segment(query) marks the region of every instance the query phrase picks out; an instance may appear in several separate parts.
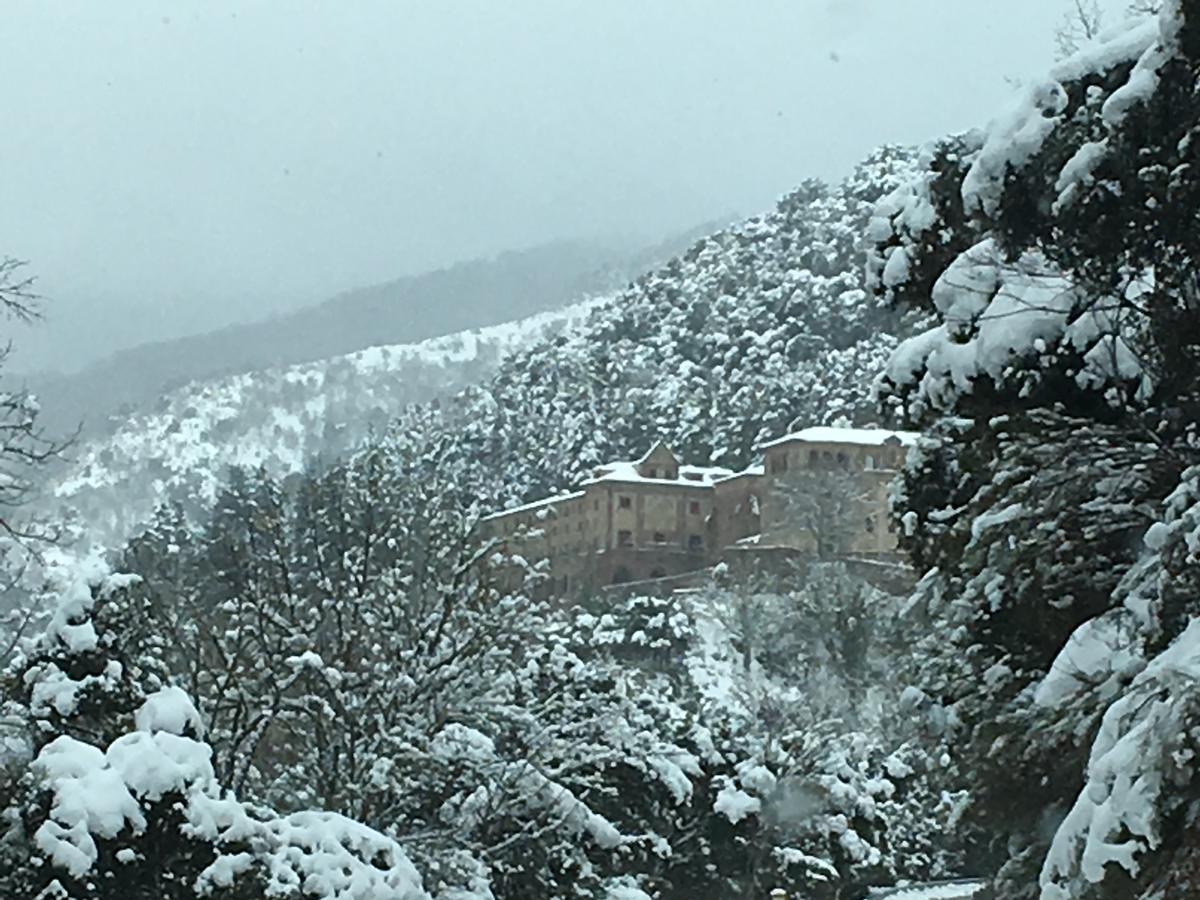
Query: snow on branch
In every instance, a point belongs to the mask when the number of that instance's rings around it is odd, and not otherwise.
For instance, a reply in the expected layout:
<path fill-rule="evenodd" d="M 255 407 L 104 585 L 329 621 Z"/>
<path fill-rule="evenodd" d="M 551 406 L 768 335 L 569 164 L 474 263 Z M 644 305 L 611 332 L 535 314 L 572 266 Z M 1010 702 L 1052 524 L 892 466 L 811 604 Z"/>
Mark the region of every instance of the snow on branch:
<path fill-rule="evenodd" d="M 1041 900 L 1072 900 L 1083 895 L 1087 885 L 1104 881 L 1107 867 L 1116 865 L 1133 877 L 1139 873 L 1141 855 L 1159 846 L 1167 795 L 1191 775 L 1188 733 L 1200 712 L 1200 621 L 1194 621 L 1165 652 L 1156 657 L 1134 680 L 1127 692 L 1107 709 L 1091 753 L 1085 786 L 1055 835 L 1041 873 Z"/>

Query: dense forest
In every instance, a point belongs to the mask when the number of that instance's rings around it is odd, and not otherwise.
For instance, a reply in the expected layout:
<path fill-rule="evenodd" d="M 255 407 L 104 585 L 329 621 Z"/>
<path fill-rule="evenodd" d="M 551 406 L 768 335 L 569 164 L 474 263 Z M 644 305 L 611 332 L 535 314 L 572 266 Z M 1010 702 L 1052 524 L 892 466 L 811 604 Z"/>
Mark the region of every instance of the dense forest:
<path fill-rule="evenodd" d="M 766 898 L 774 888 L 811 900 L 864 900 L 874 888 L 965 879 L 982 900 L 1165 900 L 1199 895 L 1200 719 L 1200 237 L 1200 2 L 1173 0 L 1069 54 L 986 129 L 875 152 L 838 185 L 807 181 L 766 213 L 715 233 L 557 329 L 525 331 L 479 381 L 429 403 L 395 399 L 324 456 L 267 454 L 240 468 L 231 450 L 196 457 L 155 439 L 87 452 L 140 513 L 118 520 L 133 530 L 102 550 L 87 546 L 87 507 L 68 520 L 23 517 L 40 470 L 63 449 L 42 436 L 31 398 L 12 392 L 1 406 L 11 479 L 0 483 L 6 561 L 37 589 L 12 615 L 0 688 L 0 895 L 51 898 L 434 898 L 438 900 Z M 743 468 L 766 439 L 810 424 L 883 425 L 920 431 L 889 501 L 915 586 L 886 591 L 837 559 L 760 572 L 716 566 L 699 587 L 658 596 L 602 592 L 567 603 L 539 600 L 546 567 L 478 536 L 481 514 L 573 486 L 597 463 L 634 456 L 661 438 L 692 463 Z M 276 400 L 247 376 L 213 445 L 235 447 Z M 3 266 L 0 296 L 18 318 L 31 300 L 21 267 Z M 294 400 L 308 404 L 325 382 L 314 374 Z"/>

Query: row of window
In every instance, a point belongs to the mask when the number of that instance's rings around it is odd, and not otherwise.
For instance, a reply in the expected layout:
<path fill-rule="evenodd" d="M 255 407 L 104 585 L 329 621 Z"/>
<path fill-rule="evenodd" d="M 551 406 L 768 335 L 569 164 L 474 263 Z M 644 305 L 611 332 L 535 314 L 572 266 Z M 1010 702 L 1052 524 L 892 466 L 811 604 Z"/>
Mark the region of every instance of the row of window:
<path fill-rule="evenodd" d="M 513 534 L 523 526 L 534 526 L 538 524 L 536 520 L 544 514 L 531 513 L 521 517 L 500 521 L 494 526 L 486 526 L 484 530 L 485 536 L 490 536 L 494 533 L 503 534 Z M 571 517 L 573 509 L 572 505 L 565 505 L 561 507 L 553 507 L 548 511 L 559 517 Z M 617 499 L 618 508 L 624 510 L 631 510 L 633 506 L 633 497 L 629 495 L 619 495 Z M 700 515 L 702 511 L 702 503 L 694 500 L 688 502 L 688 513 L 694 515 Z M 593 511 L 600 511 L 600 498 L 593 498 Z M 547 529 L 550 534 L 557 534 L 557 526 L 551 526 Z M 577 525 L 577 530 L 582 531 L 586 525 L 581 520 Z"/>
<path fill-rule="evenodd" d="M 878 455 L 862 452 L 858 453 L 853 460 L 848 452 L 819 451 L 814 449 L 808 452 L 808 468 L 821 469 L 837 468 L 850 469 L 852 461 L 857 463 L 859 468 L 874 470 L 885 464 L 894 466 L 900 461 L 898 452 L 884 451 Z M 771 474 L 778 474 L 788 471 L 790 454 L 785 452 L 768 455 Z M 802 461 L 797 453 L 795 461 L 798 465 Z"/>
<path fill-rule="evenodd" d="M 646 468 L 643 476 L 650 479 L 679 480 L 679 474 L 677 470 L 671 469 L 665 469 L 661 470 L 656 467 L 652 466 Z M 697 472 L 688 472 L 683 475 L 684 480 L 700 482 L 703 481 L 703 476 Z"/>
<path fill-rule="evenodd" d="M 633 497 L 626 495 L 618 495 L 618 509 L 632 509 L 633 503 Z M 695 515 L 699 515 L 702 510 L 701 502 L 693 500 L 688 502 L 688 513 Z"/>

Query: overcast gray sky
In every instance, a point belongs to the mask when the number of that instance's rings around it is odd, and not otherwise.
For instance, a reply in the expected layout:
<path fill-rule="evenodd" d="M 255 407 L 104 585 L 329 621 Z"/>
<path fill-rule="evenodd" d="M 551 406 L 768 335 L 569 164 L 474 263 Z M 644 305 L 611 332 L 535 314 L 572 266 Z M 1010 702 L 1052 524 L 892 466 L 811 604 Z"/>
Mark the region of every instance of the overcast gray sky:
<path fill-rule="evenodd" d="M 29 259 L 51 304 L 39 334 L 17 334 L 25 365 L 74 365 L 136 341 L 199 330 L 324 298 L 340 290 L 552 239 L 607 233 L 637 233 L 653 238 L 730 211 L 755 212 L 807 175 L 837 177 L 881 141 L 919 141 L 986 121 L 1011 91 L 1004 78 L 1036 75 L 1052 61 L 1052 33 L 1066 3 L 1055 0 L 596 0 L 269 2 L 126 0 L 15 0 L 5 6 L 5 43 L 0 58 L 6 128 L 0 147 L 0 252 Z"/>

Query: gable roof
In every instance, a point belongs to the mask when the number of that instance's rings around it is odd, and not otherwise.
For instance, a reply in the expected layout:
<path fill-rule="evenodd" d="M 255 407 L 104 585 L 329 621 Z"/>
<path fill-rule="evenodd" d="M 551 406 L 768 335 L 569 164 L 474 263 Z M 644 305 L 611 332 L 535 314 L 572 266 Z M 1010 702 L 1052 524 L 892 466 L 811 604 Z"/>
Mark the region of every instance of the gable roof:
<path fill-rule="evenodd" d="M 662 440 L 658 439 L 641 458 L 635 461 L 635 465 L 640 465 L 650 461 L 656 458 L 662 458 L 665 454 L 674 464 L 679 465 L 679 459 L 666 443 Z"/>

